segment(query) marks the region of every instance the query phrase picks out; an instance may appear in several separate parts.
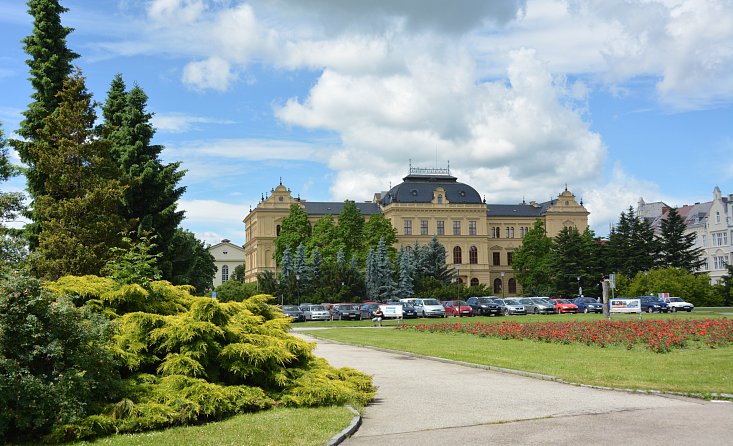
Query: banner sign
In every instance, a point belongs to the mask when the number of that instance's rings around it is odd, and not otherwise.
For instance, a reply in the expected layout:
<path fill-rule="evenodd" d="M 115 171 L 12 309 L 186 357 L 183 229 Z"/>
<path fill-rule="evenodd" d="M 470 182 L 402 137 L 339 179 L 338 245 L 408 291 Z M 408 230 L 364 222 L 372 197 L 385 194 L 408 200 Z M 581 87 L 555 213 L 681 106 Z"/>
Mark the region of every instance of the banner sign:
<path fill-rule="evenodd" d="M 641 307 L 639 299 L 626 299 L 614 298 L 610 300 L 610 313 L 641 313 Z"/>
<path fill-rule="evenodd" d="M 379 305 L 382 310 L 385 318 L 403 318 L 403 309 L 402 305 Z"/>

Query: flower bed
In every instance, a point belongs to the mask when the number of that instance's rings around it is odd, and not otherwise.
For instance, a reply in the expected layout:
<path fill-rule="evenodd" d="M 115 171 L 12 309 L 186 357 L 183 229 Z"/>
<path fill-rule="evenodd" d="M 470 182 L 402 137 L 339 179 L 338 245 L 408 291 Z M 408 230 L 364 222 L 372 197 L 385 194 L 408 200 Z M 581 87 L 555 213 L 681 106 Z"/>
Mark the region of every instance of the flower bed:
<path fill-rule="evenodd" d="M 676 348 L 683 348 L 692 343 L 700 343 L 713 348 L 726 346 L 733 342 L 733 322 L 727 319 L 710 319 L 698 320 L 670 319 L 668 320 L 622 321 L 599 320 L 594 322 L 580 321 L 519 323 L 511 321 L 503 321 L 499 323 L 449 323 L 402 325 L 399 329 L 436 333 L 463 333 L 505 339 L 528 339 L 538 341 L 562 343 L 566 344 L 577 343 L 601 347 L 609 345 L 624 345 L 628 350 L 636 346 L 644 346 L 655 352 L 664 353 Z"/>

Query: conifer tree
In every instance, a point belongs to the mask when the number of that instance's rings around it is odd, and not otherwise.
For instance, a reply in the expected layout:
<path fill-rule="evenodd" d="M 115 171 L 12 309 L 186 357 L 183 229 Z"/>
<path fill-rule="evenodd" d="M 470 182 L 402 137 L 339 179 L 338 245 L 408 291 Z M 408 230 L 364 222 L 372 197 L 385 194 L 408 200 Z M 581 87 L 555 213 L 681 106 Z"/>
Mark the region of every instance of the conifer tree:
<path fill-rule="evenodd" d="M 45 194 L 46 173 L 37 169 L 37 160 L 33 154 L 33 146 L 41 141 L 39 133 L 45 125 L 44 120 L 54 112 L 59 103 L 57 95 L 61 90 L 67 78 L 72 72 L 72 61 L 79 56 L 66 47 L 66 37 L 73 29 L 61 25 L 61 15 L 68 10 L 61 6 L 58 0 L 28 0 L 28 12 L 34 18 L 32 34 L 23 39 L 24 50 L 30 57 L 26 62 L 30 70 L 30 79 L 33 91 L 31 96 L 33 100 L 23 114 L 25 118 L 21 123 L 18 133 L 25 140 L 11 140 L 11 146 L 15 148 L 25 165 L 28 189 L 32 203 L 40 196 Z M 38 235 L 41 231 L 38 217 L 33 209 L 29 215 L 31 222 L 27 227 L 29 241 L 31 249 L 35 249 L 38 243 Z"/>
<path fill-rule="evenodd" d="M 163 164 L 159 158 L 164 146 L 151 144 L 155 131 L 151 123 L 152 114 L 147 111 L 147 96 L 141 88 L 136 85 L 127 93 L 122 76 L 117 74 L 111 84 L 106 101 L 102 108 L 104 121 L 99 130 L 100 135 L 111 142 L 111 156 L 120 169 L 123 182 L 127 187 L 123 201 L 122 216 L 132 223 L 137 238 L 145 236 L 153 237 L 156 241 L 155 253 L 160 254 L 159 265 L 164 279 L 171 280 L 174 275 L 173 264 L 169 259 L 172 253 L 166 251 L 184 215 L 183 211 L 177 210 L 177 202 L 185 191 L 184 187 L 177 186 L 185 172 L 179 171 L 180 163 Z"/>
<path fill-rule="evenodd" d="M 412 257 L 409 251 L 401 247 L 400 253 L 399 270 L 399 281 L 397 293 L 400 298 L 410 298 L 414 293 L 414 287 L 413 283 L 414 279 L 414 265 L 412 261 Z"/>
<path fill-rule="evenodd" d="M 581 235 L 576 227 L 564 227 L 552 241 L 551 250 L 549 259 L 553 290 L 560 295 L 565 296 L 577 295 L 578 283 L 578 278 L 583 274 L 585 256 L 583 251 L 584 245 Z"/>
<path fill-rule="evenodd" d="M 299 244 L 306 243 L 311 235 L 311 227 L 305 210 L 295 203 L 291 204 L 288 216 L 283 219 L 281 225 L 281 231 L 279 236 L 275 239 L 276 251 L 274 255 L 278 264 L 281 264 L 281 259 L 286 248 L 296 249 Z"/>
<path fill-rule="evenodd" d="M 660 266 L 666 267 L 681 268 L 693 273 L 703 264 L 702 249 L 698 248 L 694 248 L 695 242 L 695 233 L 685 234 L 686 229 L 686 225 L 683 218 L 679 214 L 676 208 L 671 208 L 668 213 L 667 218 L 662 221 L 661 226 L 661 235 L 659 239 L 661 253 Z"/>
<path fill-rule="evenodd" d="M 118 170 L 110 160 L 108 142 L 93 137 L 93 125 L 96 118 L 92 96 L 86 89 L 84 78 L 77 72 L 68 78 L 57 98 L 59 102 L 55 111 L 43 120 L 44 126 L 38 132 L 38 141 L 31 146 L 30 155 L 36 161 L 35 170 L 44 177 L 43 193 L 35 198 L 34 213 L 44 230 L 39 234 L 37 251 L 32 260 L 33 267 L 42 278 L 55 279 L 67 274 L 85 275 L 90 274 L 99 275 L 102 267 L 109 258 L 109 248 L 121 245 L 121 234 L 127 231 L 124 219 L 120 217 L 119 205 L 124 189 L 118 180 Z"/>
<path fill-rule="evenodd" d="M 24 261 L 27 255 L 27 250 L 25 240 L 17 230 L 6 227 L 5 223 L 16 219 L 25 209 L 23 202 L 24 198 L 24 194 L 17 192 L 6 192 L 0 191 L 0 267 L 19 267 L 21 262 Z M 10 164 L 1 123 L 0 124 L 0 182 L 6 181 L 11 177 L 17 175 L 17 170 Z"/>
<path fill-rule="evenodd" d="M 546 235 L 545 230 L 544 223 L 538 219 L 527 233 L 522 240 L 522 245 L 514 251 L 513 256 L 512 267 L 515 273 L 515 276 L 525 291 L 531 295 L 545 295 L 547 291 L 551 289 L 550 278 L 550 256 L 552 244 L 552 240 Z"/>

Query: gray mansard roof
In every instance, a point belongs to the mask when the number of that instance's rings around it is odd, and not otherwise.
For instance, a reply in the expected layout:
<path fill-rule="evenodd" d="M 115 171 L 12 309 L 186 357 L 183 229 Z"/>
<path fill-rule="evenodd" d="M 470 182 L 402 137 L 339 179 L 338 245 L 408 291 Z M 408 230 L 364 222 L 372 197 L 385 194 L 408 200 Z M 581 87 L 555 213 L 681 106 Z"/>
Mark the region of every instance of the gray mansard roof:
<path fill-rule="evenodd" d="M 445 197 L 449 203 L 472 204 L 482 204 L 481 198 L 477 191 L 472 187 L 463 183 L 457 182 L 457 178 L 450 175 L 438 174 L 433 175 L 429 174 L 411 174 L 403 178 L 403 182 L 393 188 L 381 196 L 382 202 L 385 206 L 394 203 L 430 203 L 434 198 L 433 194 L 436 188 L 441 187 L 445 190 Z"/>
<path fill-rule="evenodd" d="M 305 206 L 305 210 L 308 215 L 336 215 L 340 214 L 344 207 L 345 203 L 343 202 L 316 202 L 302 201 L 301 203 Z M 356 202 L 355 204 L 361 213 L 363 215 L 367 216 L 381 213 L 379 206 L 377 204 L 369 202 Z"/>
<path fill-rule="evenodd" d="M 549 207 L 555 203 L 555 200 L 542 203 L 522 203 L 514 205 L 510 204 L 488 204 L 487 207 L 488 208 L 487 215 L 494 217 L 534 217 L 538 218 L 544 215 Z"/>

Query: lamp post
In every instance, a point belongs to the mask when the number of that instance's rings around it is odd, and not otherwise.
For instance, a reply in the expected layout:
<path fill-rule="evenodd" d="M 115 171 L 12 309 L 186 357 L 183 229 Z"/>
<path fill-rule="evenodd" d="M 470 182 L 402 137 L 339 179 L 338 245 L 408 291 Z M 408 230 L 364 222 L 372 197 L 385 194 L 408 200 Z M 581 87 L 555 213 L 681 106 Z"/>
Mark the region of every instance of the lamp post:
<path fill-rule="evenodd" d="M 298 306 L 300 305 L 299 292 L 299 275 L 296 274 L 296 286 L 297 300 Z"/>
<path fill-rule="evenodd" d="M 648 289 L 648 271 L 644 271 L 645 277 L 645 290 L 644 295 L 648 295 L 649 294 Z"/>
<path fill-rule="evenodd" d="M 505 272 L 501 272 L 501 283 L 502 299 L 504 299 L 505 295 L 504 280 Z"/>
<path fill-rule="evenodd" d="M 581 297 L 582 297 L 582 288 L 580 284 L 580 278 L 578 275 L 577 279 L 578 283 L 578 296 Z"/>

